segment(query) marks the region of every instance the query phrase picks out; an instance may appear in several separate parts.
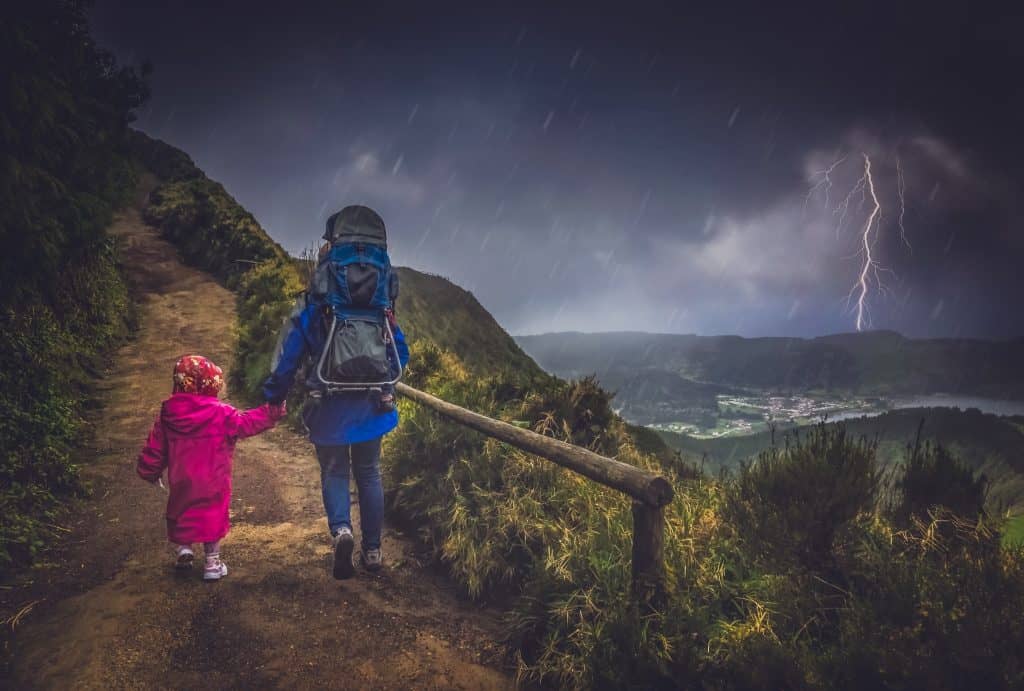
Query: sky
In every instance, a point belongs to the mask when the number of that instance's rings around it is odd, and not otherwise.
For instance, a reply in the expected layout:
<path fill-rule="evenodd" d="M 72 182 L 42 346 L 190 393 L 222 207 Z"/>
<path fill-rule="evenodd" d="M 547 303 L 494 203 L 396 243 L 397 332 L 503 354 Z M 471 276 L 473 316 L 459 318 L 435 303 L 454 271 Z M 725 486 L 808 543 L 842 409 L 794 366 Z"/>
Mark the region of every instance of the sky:
<path fill-rule="evenodd" d="M 297 2 L 125 3 L 97 0 L 92 13 L 94 35 L 124 63 L 153 62 L 152 95 L 135 126 L 186 151 L 210 177 L 221 182 L 289 252 L 298 253 L 319 238 L 327 215 L 356 202 L 376 208 L 387 224 L 393 262 L 447 277 L 470 290 L 510 333 L 626 330 L 710 334 L 813 336 L 861 329 L 894 329 L 914 337 L 1024 338 L 1024 188 L 1024 79 L 1024 16 L 1009 3 L 676 3 L 494 4 Z"/>

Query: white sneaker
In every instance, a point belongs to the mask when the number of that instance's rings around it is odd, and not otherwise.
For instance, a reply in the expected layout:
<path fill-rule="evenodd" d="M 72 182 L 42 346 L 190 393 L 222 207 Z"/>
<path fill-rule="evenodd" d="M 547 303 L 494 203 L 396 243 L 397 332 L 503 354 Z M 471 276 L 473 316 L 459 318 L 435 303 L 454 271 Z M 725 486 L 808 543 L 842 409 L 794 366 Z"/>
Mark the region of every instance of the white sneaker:
<path fill-rule="evenodd" d="M 354 546 L 354 538 L 351 530 L 348 526 L 343 526 L 333 535 L 334 549 L 334 553 L 333 574 L 334 578 L 339 580 L 351 578 L 354 572 L 352 560 L 352 554 Z"/>
<path fill-rule="evenodd" d="M 189 546 L 181 545 L 175 545 L 175 569 L 184 570 L 192 568 L 194 559 L 194 552 Z"/>
<path fill-rule="evenodd" d="M 203 579 L 209 581 L 218 580 L 228 574 L 228 569 L 226 564 L 219 559 L 218 556 L 213 558 L 207 558 L 206 563 L 204 568 Z"/>

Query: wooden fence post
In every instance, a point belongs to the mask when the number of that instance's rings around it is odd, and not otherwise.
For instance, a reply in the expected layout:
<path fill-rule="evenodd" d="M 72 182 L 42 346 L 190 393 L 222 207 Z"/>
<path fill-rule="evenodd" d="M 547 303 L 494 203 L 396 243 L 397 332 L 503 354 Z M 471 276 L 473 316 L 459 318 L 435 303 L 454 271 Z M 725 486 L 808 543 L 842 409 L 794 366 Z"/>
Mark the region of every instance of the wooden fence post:
<path fill-rule="evenodd" d="M 633 519 L 632 570 L 632 592 L 634 600 L 641 613 L 646 613 L 659 608 L 664 604 L 665 590 L 664 556 L 664 540 L 665 522 L 664 507 L 650 505 L 643 502 L 634 500 L 632 506 Z"/>
<path fill-rule="evenodd" d="M 666 478 L 641 468 L 599 455 L 592 451 L 490 418 L 445 401 L 399 382 L 395 388 L 398 393 L 457 423 L 528 452 L 547 459 L 595 481 L 631 496 L 634 525 L 632 552 L 632 599 L 638 613 L 643 614 L 662 608 L 665 602 L 664 543 L 665 521 L 664 506 L 670 503 L 674 495 L 674 488 Z"/>

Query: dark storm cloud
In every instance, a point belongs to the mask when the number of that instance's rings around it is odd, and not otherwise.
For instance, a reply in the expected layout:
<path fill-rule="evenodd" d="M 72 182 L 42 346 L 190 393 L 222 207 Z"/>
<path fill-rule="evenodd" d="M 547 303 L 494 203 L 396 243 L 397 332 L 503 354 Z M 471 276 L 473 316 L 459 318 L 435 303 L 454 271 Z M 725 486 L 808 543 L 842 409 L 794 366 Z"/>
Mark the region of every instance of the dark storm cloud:
<path fill-rule="evenodd" d="M 315 239 L 328 213 L 357 200 L 378 208 L 390 227 L 396 261 L 447 276 L 473 291 L 510 331 L 637 329 L 671 331 L 816 334 L 853 328 L 846 298 L 860 268 L 856 253 L 865 210 L 858 196 L 841 228 L 815 185 L 817 172 L 848 155 L 836 172 L 836 195 L 857 181 L 861 152 L 872 156 L 884 209 L 876 247 L 888 292 L 870 296 L 872 324 L 915 334 L 1022 336 L 1024 316 L 1003 306 L 1007 296 L 1021 294 L 1021 114 L 1019 20 L 980 6 L 859 6 L 841 12 L 821 5 L 749 10 L 728 6 L 681 10 L 632 4 L 611 14 L 589 4 L 579 9 L 346 7 L 336 3 L 254 6 L 123 7 L 100 1 L 95 10 L 96 33 L 124 59 L 150 57 L 156 65 L 154 97 L 138 125 L 188 151 L 209 174 L 222 182 L 292 252 Z M 906 181 L 907 248 L 894 225 L 897 158 Z"/>

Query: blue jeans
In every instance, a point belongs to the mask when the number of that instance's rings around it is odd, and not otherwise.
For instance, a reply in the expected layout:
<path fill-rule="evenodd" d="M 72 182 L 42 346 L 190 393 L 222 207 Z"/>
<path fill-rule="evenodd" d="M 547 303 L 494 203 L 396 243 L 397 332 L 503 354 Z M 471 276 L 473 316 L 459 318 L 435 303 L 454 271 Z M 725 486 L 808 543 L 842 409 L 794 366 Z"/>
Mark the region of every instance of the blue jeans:
<path fill-rule="evenodd" d="M 350 466 L 354 473 L 358 491 L 362 538 L 362 549 L 380 549 L 384 506 L 384 499 L 380 467 L 381 437 L 367 441 L 349 445 L 327 446 L 316 445 L 316 450 L 321 469 L 322 495 L 329 528 L 332 534 L 343 526 L 351 528 L 349 483 Z"/>

